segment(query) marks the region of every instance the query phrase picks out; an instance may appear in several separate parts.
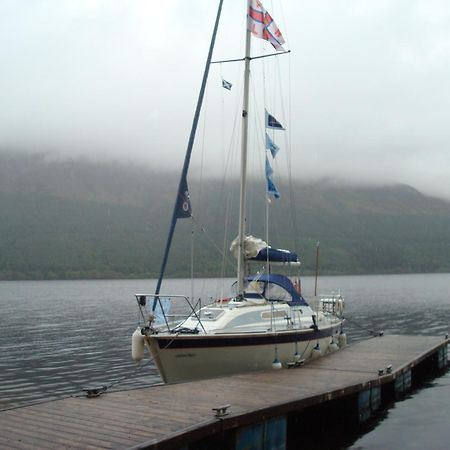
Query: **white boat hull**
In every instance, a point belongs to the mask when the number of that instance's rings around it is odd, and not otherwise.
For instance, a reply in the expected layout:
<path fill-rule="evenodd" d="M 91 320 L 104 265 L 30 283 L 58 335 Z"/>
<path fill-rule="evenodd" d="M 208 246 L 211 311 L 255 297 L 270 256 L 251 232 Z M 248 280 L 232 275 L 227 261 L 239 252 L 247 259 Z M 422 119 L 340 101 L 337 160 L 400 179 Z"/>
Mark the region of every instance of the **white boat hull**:
<path fill-rule="evenodd" d="M 164 334 L 150 335 L 146 337 L 146 343 L 150 350 L 164 382 L 173 383 L 216 377 L 237 373 L 271 369 L 275 358 L 281 363 L 283 367 L 300 359 L 307 361 L 313 357 L 326 354 L 333 339 L 337 342 L 340 329 L 340 323 L 335 323 L 331 326 L 325 327 L 318 331 L 313 329 L 293 330 L 275 333 L 249 333 L 245 335 L 239 334 L 177 335 Z M 320 352 L 312 350 L 319 344 Z"/>

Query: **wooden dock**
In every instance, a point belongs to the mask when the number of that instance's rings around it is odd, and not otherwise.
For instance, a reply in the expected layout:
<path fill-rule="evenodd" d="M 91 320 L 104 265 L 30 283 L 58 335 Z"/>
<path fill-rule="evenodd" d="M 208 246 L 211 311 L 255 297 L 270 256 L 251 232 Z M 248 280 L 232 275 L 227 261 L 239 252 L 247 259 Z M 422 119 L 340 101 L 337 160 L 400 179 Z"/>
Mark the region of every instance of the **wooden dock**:
<path fill-rule="evenodd" d="M 202 381 L 106 393 L 96 398 L 74 397 L 0 412 L 0 449 L 97 449 L 101 448 L 114 449 L 186 449 L 197 448 L 195 443 L 216 438 L 223 448 L 246 448 L 237 442 L 239 430 L 266 423 L 274 418 L 287 418 L 281 425 L 285 438 L 292 430 L 286 430 L 290 415 L 324 403 L 359 395 L 359 418 L 364 416 L 364 392 L 369 400 L 369 412 L 377 407 L 375 399 L 383 395 L 382 386 L 390 386 L 389 392 L 406 389 L 419 374 L 445 367 L 447 363 L 447 346 L 449 339 L 444 337 L 387 335 L 359 342 L 331 355 L 313 361 L 299 368 L 244 374 Z M 219 418 L 215 416 L 213 408 L 229 404 L 228 415 Z"/>

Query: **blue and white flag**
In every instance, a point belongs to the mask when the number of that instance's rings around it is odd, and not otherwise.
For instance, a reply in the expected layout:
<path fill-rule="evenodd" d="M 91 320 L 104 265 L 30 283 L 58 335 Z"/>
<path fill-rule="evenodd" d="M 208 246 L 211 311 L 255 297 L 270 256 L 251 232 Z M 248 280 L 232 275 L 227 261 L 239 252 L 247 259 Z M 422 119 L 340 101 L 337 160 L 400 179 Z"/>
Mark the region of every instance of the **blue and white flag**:
<path fill-rule="evenodd" d="M 266 128 L 274 129 L 279 130 L 285 130 L 285 129 L 279 121 L 272 115 L 267 112 L 267 109 L 265 112 L 265 119 L 266 125 L 265 123 Z"/>
<path fill-rule="evenodd" d="M 226 89 L 231 91 L 232 85 L 233 84 L 229 82 L 224 79 L 222 79 L 222 87 Z"/>
<path fill-rule="evenodd" d="M 157 302 L 155 308 L 153 312 L 155 319 L 155 324 L 160 325 L 158 324 L 162 324 L 165 322 L 165 318 L 169 314 L 171 305 L 171 298 L 169 297 L 158 297 L 158 299 L 155 298 L 156 302 Z"/>
<path fill-rule="evenodd" d="M 272 174 L 273 176 L 273 171 L 272 167 L 271 167 L 268 159 L 266 155 L 265 164 L 265 172 L 266 178 L 271 178 Z"/>
<path fill-rule="evenodd" d="M 266 131 L 266 149 L 268 149 L 271 153 L 274 159 L 280 149 L 279 148 L 273 141 L 270 137 Z"/>
<path fill-rule="evenodd" d="M 271 178 L 272 177 L 267 177 L 267 189 L 269 194 L 273 194 L 276 199 L 280 198 L 280 195 L 278 191 Z"/>

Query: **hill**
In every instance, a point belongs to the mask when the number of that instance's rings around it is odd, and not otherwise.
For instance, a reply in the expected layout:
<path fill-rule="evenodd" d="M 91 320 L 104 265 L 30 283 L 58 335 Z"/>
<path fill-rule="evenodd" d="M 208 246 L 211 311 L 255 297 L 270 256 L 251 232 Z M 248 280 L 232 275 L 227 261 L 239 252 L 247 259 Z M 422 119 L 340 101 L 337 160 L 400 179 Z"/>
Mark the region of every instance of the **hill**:
<path fill-rule="evenodd" d="M 62 161 L 52 160 L 44 155 L 22 155 L 0 154 L 0 207 L 3 215 L 0 224 L 0 279 L 43 279 L 157 277 L 179 176 L 172 173 L 154 173 L 143 167 L 91 162 L 83 160 Z M 314 184 L 296 183 L 293 187 L 294 197 L 283 199 L 275 205 L 270 226 L 274 246 L 299 249 L 306 273 L 313 270 L 316 241 L 321 241 L 321 273 L 353 273 L 441 272 L 450 270 L 450 203 L 424 195 L 411 187 L 402 185 L 369 188 L 346 186 L 323 182 Z M 216 248 L 224 247 L 223 230 L 236 230 L 236 216 L 225 213 L 232 200 L 224 195 L 228 187 L 237 192 L 234 180 L 224 182 L 209 180 L 201 186 L 190 183 L 197 227 L 189 220 L 179 221 L 168 268 L 169 276 L 189 276 L 191 239 L 182 238 L 195 232 L 196 276 L 215 276 L 221 273 L 222 259 Z M 254 197 L 252 207 L 258 220 L 248 222 L 249 232 L 263 237 L 264 199 Z M 296 225 L 282 234 L 276 231 L 285 227 L 287 216 L 296 218 Z M 234 263 L 226 251 L 226 274 L 234 275 Z M 234 231 L 227 233 L 226 247 L 234 237 Z M 206 244 L 198 237 L 207 234 Z"/>

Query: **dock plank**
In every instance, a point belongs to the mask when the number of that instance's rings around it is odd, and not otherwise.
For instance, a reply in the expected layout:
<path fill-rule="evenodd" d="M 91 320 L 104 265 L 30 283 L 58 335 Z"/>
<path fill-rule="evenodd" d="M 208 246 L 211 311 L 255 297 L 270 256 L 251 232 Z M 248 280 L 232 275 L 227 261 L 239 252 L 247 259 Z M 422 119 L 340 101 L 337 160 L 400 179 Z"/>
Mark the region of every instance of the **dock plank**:
<path fill-rule="evenodd" d="M 370 383 L 376 383 L 396 376 L 397 371 L 412 367 L 440 346 L 449 342 L 442 337 L 422 336 L 400 336 L 388 335 L 359 342 L 331 355 L 310 362 L 299 368 L 241 374 L 214 379 L 116 392 L 108 392 L 97 398 L 90 399 L 83 397 L 68 398 L 0 412 L 0 446 L 19 450 L 61 448 L 86 449 L 90 448 L 123 449 L 145 442 L 155 444 L 220 426 L 225 429 L 251 422 L 267 415 L 282 414 L 359 390 Z M 230 403 L 229 415 L 220 421 L 214 417 L 212 408 Z M 392 364 L 392 374 L 379 377 L 377 371 Z"/>
<path fill-rule="evenodd" d="M 59 418 L 56 424 L 54 419 L 49 421 L 44 419 L 42 415 L 36 414 L 30 416 L 31 422 L 16 421 L 15 425 L 12 421 L 9 422 L 7 430 L 9 432 L 25 434 L 30 438 L 41 441 L 45 443 L 44 448 L 57 444 L 56 448 L 60 448 L 78 440 L 81 432 L 83 435 L 83 440 L 86 445 L 97 446 L 100 448 L 110 448 L 111 438 L 103 435 L 90 428 L 85 427 L 81 428 L 73 427 L 66 423 L 61 422 Z M 129 439 L 121 439 L 114 435 L 114 441 L 124 447 L 128 446 Z"/>
<path fill-rule="evenodd" d="M 134 434 L 135 430 L 130 427 L 130 432 L 123 431 L 123 427 L 119 428 L 112 426 L 105 429 L 105 424 L 101 423 L 95 430 L 89 428 L 89 421 L 76 417 L 70 417 L 60 414 L 58 421 L 59 427 L 56 431 L 54 428 L 54 416 L 51 412 L 35 411 L 30 411 L 26 419 L 33 421 L 27 428 L 32 429 L 38 434 L 44 438 L 46 437 L 61 436 L 63 437 L 72 436 L 76 438 L 81 432 L 86 434 L 86 438 L 92 439 L 92 442 L 109 442 L 111 435 L 118 442 L 122 441 L 125 446 L 130 439 L 130 434 Z M 24 417 L 19 416 L 21 425 L 22 427 Z M 17 423 L 17 417 L 14 418 Z"/>

